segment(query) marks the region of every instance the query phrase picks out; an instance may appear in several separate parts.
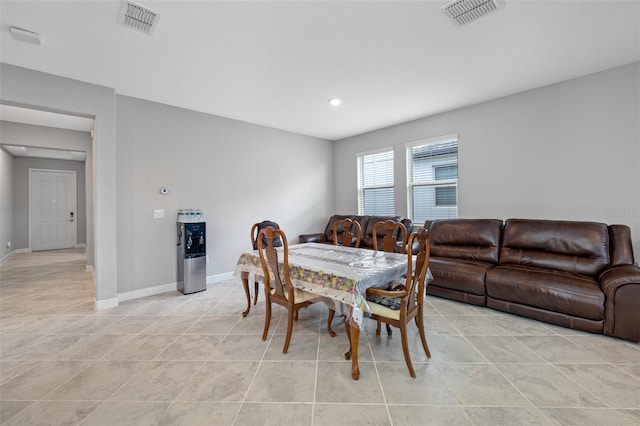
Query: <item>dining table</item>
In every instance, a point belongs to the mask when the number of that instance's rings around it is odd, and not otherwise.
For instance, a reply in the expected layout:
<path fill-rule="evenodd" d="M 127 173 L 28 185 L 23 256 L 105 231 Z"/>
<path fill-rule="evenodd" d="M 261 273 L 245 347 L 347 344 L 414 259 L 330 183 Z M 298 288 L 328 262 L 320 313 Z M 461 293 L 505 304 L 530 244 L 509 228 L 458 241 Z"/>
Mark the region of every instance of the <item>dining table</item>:
<path fill-rule="evenodd" d="M 316 243 L 303 243 L 288 246 L 288 258 L 291 282 L 294 287 L 322 297 L 322 301 L 330 308 L 345 315 L 347 319 L 350 342 L 350 349 L 344 356 L 352 361 L 352 378 L 357 381 L 360 375 L 358 361 L 358 350 L 360 331 L 363 327 L 363 322 L 366 303 L 366 289 L 373 287 L 384 287 L 391 281 L 399 279 L 407 272 L 407 255 L 366 249 Z M 242 253 L 237 262 L 233 275 L 241 278 L 247 301 L 247 308 L 242 314 L 244 318 L 249 314 L 251 307 L 251 299 L 249 291 L 249 275 L 254 274 L 255 280 L 263 282 L 263 275 L 258 250 Z"/>

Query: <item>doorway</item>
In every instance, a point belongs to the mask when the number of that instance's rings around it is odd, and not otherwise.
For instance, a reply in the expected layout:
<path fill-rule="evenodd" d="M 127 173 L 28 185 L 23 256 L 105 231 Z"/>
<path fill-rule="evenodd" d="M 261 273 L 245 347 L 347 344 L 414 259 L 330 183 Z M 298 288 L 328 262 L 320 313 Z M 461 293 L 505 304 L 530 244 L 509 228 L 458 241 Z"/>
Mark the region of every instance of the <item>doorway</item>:
<path fill-rule="evenodd" d="M 62 249 L 75 247 L 77 242 L 77 202 L 76 171 L 29 169 L 29 201 L 30 223 L 29 230 L 31 251 Z"/>

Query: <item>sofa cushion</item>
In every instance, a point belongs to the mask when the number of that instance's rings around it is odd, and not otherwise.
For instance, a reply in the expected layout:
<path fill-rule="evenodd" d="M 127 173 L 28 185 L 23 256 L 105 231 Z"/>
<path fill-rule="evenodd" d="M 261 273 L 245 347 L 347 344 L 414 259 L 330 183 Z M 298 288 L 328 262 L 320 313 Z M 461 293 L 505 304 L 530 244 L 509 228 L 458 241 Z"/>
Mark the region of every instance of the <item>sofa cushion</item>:
<path fill-rule="evenodd" d="M 437 286 L 482 296 L 485 296 L 485 275 L 489 269 L 493 267 L 493 264 L 460 259 L 442 258 L 438 258 L 430 257 L 429 264 L 429 269 L 433 275 L 433 279 L 428 286 Z"/>
<path fill-rule="evenodd" d="M 578 275 L 565 272 L 521 265 L 500 265 L 486 272 L 486 287 L 487 295 L 492 298 L 534 307 L 578 317 L 594 320 L 602 320 L 604 316 L 604 294 L 600 288 L 599 284 L 593 277 L 585 275 Z"/>
<path fill-rule="evenodd" d="M 507 264 L 523 265 L 567 272 L 575 274 L 595 276 L 605 267 L 609 264 L 609 238 L 607 225 L 603 223 L 587 222 L 509 219 L 505 223 L 499 263 L 502 265 Z"/>
<path fill-rule="evenodd" d="M 446 220 L 436 220 L 425 225 L 429 231 L 431 243 L 431 257 L 443 257 L 457 259 L 464 259 L 497 264 L 498 260 L 500 241 L 502 229 L 502 220 L 496 219 L 448 219 Z"/>
<path fill-rule="evenodd" d="M 365 233 L 370 220 L 371 216 L 366 216 L 356 215 L 353 220 L 358 222 L 361 228 L 361 237 L 363 241 L 364 239 Z M 361 247 L 365 246 L 362 241 L 359 247 Z"/>

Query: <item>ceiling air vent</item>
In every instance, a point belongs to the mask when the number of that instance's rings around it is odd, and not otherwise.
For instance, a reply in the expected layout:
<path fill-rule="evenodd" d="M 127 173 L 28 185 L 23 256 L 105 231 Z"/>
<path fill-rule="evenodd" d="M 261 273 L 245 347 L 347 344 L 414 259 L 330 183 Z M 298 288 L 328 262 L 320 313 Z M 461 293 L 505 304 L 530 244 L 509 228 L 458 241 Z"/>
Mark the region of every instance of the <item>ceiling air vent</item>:
<path fill-rule="evenodd" d="M 454 0 L 439 8 L 458 25 L 463 25 L 471 22 L 481 17 L 504 7 L 504 0 Z"/>
<path fill-rule="evenodd" d="M 135 3 L 126 0 L 122 2 L 117 22 L 126 27 L 131 28 L 149 35 L 153 34 L 161 16 L 159 13 Z"/>

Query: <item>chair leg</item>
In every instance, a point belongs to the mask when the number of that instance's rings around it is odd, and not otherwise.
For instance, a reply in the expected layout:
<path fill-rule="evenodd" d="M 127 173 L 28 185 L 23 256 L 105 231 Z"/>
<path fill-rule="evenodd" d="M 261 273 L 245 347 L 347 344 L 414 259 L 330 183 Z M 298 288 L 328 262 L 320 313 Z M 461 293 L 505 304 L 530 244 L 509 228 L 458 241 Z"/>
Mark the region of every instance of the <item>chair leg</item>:
<path fill-rule="evenodd" d="M 283 350 L 283 354 L 287 353 L 291 338 L 294 318 L 294 313 L 297 313 L 297 310 L 292 307 L 289 307 L 287 326 L 287 330 L 285 342 Z"/>
<path fill-rule="evenodd" d="M 378 335 L 378 337 L 381 333 L 381 321 L 379 320 L 377 321 L 376 330 L 376 335 Z M 388 325 L 387 326 L 388 328 Z"/>
<path fill-rule="evenodd" d="M 392 330 L 391 326 L 387 323 L 386 324 L 386 328 L 388 336 L 391 336 L 392 334 Z"/>
<path fill-rule="evenodd" d="M 409 350 L 407 338 L 407 326 L 406 322 L 402 323 L 400 328 L 401 334 L 401 338 L 403 351 L 406 363 L 411 377 L 415 379 L 416 375 L 411 362 Z"/>
<path fill-rule="evenodd" d="M 259 283 L 256 281 L 254 284 L 254 303 L 252 304 L 256 305 L 257 304 L 259 288 Z"/>
<path fill-rule="evenodd" d="M 423 315 L 417 315 L 415 319 L 416 324 L 418 329 L 422 344 L 427 358 L 431 358 L 431 355 L 428 346 L 425 334 L 424 327 L 424 320 L 422 316 Z"/>
<path fill-rule="evenodd" d="M 327 324 L 327 329 L 328 333 L 331 337 L 335 337 L 337 335 L 336 334 L 332 329 L 332 323 L 335 313 L 336 312 L 332 309 L 329 309 L 329 312 Z"/>
<path fill-rule="evenodd" d="M 267 337 L 270 324 L 271 312 L 271 304 L 269 299 L 267 298 L 265 302 L 265 322 L 262 340 L 265 341 Z"/>

